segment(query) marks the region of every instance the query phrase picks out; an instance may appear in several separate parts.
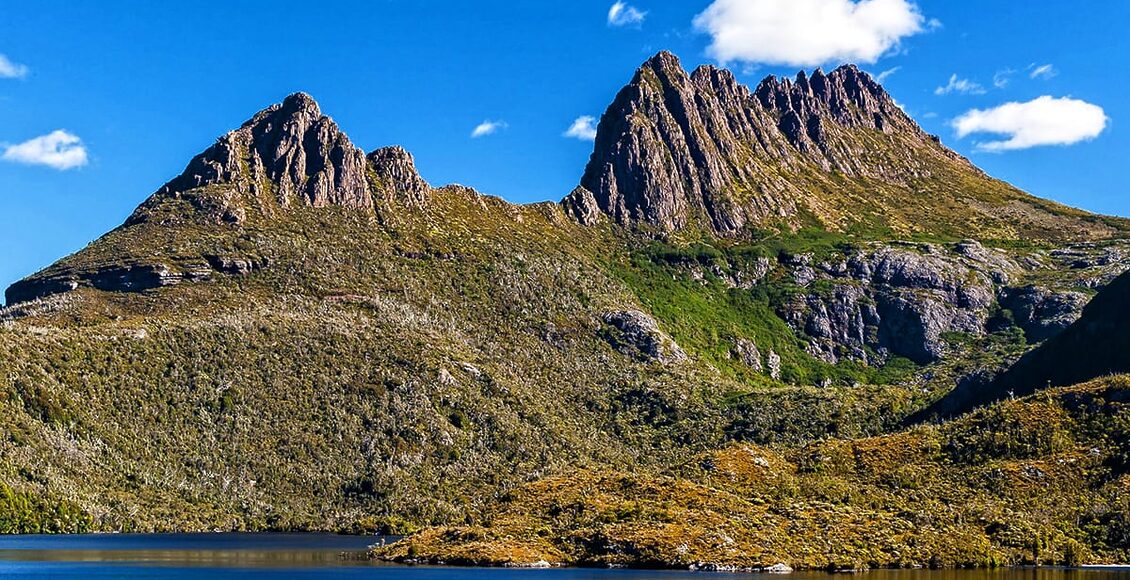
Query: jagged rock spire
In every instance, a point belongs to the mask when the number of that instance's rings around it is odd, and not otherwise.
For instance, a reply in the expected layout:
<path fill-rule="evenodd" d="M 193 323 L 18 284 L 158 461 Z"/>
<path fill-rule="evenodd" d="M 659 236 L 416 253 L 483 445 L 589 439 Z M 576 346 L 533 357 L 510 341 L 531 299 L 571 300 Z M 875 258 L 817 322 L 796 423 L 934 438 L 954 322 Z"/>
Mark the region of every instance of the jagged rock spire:
<path fill-rule="evenodd" d="M 689 76 L 673 53 L 662 52 L 645 62 L 603 115 L 598 130 L 594 151 L 580 185 L 566 202 L 583 219 L 592 214 L 593 202 L 614 221 L 625 224 L 644 223 L 667 231 L 683 228 L 697 221 L 716 231 L 737 231 L 749 221 L 789 214 L 794 210 L 791 200 L 752 193 L 750 203 L 737 208 L 728 199 L 733 185 L 751 179 L 756 167 L 747 161 L 756 153 L 778 157 L 788 143 L 764 129 L 774 122 L 762 109 L 748 106 L 753 96 L 728 71 L 704 67 Z"/>
<path fill-rule="evenodd" d="M 822 202 L 812 197 L 814 187 L 804 180 L 835 174 L 860 179 L 876 179 L 899 183 L 928 174 L 930 165 L 907 153 L 906 148 L 931 148 L 930 155 L 970 165 L 926 135 L 877 82 L 853 65 L 842 66 L 827 74 L 818 69 L 809 75 L 801 71 L 794 80 L 768 77 L 753 92 L 739 82 L 730 71 L 705 65 L 688 74 L 675 55 L 662 51 L 643 64 L 600 119 L 593 154 L 578 187 L 562 202 L 582 223 L 591 223 L 605 216 L 617 223 L 669 232 L 693 226 L 719 235 L 735 235 L 748 227 L 799 220 L 797 216 Z M 892 136 L 886 151 L 873 145 L 867 131 Z"/>
<path fill-rule="evenodd" d="M 388 200 L 399 198 L 409 202 L 419 204 L 425 201 L 427 192 L 431 189 L 429 184 L 421 177 L 417 171 L 413 156 L 406 150 L 399 146 L 392 146 L 378 149 L 368 154 L 366 158 L 373 170 L 376 181 L 373 185 L 376 192 L 381 194 Z"/>
<path fill-rule="evenodd" d="M 258 113 L 239 128 L 219 139 L 214 145 L 192 160 L 183 174 L 166 185 L 167 191 L 184 190 L 216 183 L 246 181 L 253 193 L 263 193 L 258 190 L 266 180 L 276 186 L 275 198 L 281 205 L 304 204 L 315 206 L 340 205 L 359 207 L 372 207 L 372 201 L 367 188 L 364 152 L 353 145 L 332 119 L 322 114 L 315 100 L 305 93 L 297 93 Z"/>
<path fill-rule="evenodd" d="M 417 173 L 411 155 L 399 147 L 380 149 L 368 155 L 354 145 L 331 118 L 323 114 L 314 99 L 306 93 L 296 93 L 256 114 L 239 128 L 221 137 L 210 147 L 192 159 L 182 174 L 170 181 L 136 211 L 126 224 L 147 221 L 163 200 L 183 195 L 199 207 L 227 221 L 241 221 L 249 205 L 270 210 L 296 206 L 342 206 L 372 211 L 378 200 L 404 194 L 412 201 L 422 201 L 429 186 Z M 190 193 L 209 186 L 223 186 L 227 191 L 217 199 Z M 371 183 L 370 168 L 381 183 Z"/>

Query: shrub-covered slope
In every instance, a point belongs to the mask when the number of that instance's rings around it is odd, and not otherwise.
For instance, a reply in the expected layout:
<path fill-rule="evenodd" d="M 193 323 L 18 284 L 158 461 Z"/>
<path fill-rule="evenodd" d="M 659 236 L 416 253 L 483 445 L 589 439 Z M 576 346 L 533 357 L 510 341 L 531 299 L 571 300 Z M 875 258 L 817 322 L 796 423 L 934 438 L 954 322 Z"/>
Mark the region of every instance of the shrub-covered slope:
<path fill-rule="evenodd" d="M 832 439 L 795 447 L 728 446 L 696 457 L 668 471 L 630 473 L 615 469 L 575 471 L 537 481 L 502 496 L 483 517 L 468 525 L 428 529 L 375 552 L 376 557 L 401 561 L 503 565 L 556 564 L 725 569 L 762 569 L 781 563 L 797 568 L 850 569 L 893 566 L 972 566 L 1122 562 L 1130 555 L 1130 420 L 1130 379 L 1122 376 L 1044 392 L 1024 400 L 1000 403 L 944 425 L 919 427 L 903 433 L 854 440 Z"/>

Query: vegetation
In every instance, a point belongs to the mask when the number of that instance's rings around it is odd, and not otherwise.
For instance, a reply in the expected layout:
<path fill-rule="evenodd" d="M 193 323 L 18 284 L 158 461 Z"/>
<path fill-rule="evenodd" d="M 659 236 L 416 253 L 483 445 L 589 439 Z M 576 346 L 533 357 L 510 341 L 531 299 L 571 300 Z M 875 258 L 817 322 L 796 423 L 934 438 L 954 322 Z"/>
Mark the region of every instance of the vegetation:
<path fill-rule="evenodd" d="M 68 502 L 50 502 L 29 493 L 17 493 L 4 484 L 0 484 L 0 534 L 80 533 L 87 532 L 91 527 L 90 517 L 84 513 L 76 506 Z"/>
<path fill-rule="evenodd" d="M 117 229 L 46 272 L 91 272 L 156 263 L 201 279 L 140 292 L 107 292 L 86 288 L 0 312 L 0 479 L 13 490 L 9 531 L 330 530 L 420 534 L 405 547 L 452 562 L 463 561 L 432 540 L 437 533 L 459 533 L 444 548 L 498 550 L 496 557 L 468 551 L 466 561 L 502 562 L 536 556 L 585 563 L 591 549 L 561 540 L 600 526 L 609 547 L 628 538 L 608 526 L 621 522 L 644 544 L 648 527 L 660 521 L 727 529 L 730 513 L 787 526 L 790 493 L 874 485 L 877 501 L 886 501 L 881 484 L 843 475 L 831 480 L 807 471 L 804 449 L 827 437 L 865 438 L 892 431 L 937 395 L 942 383 L 964 371 L 951 361 L 923 368 L 896 357 L 880 368 L 849 360 L 834 365 L 816 358 L 775 311 L 798 287 L 778 271 L 782 260 L 795 255 L 829 256 L 862 242 L 850 233 L 764 232 L 749 243 L 646 241 L 608 226 L 581 228 L 554 205 L 515 206 L 456 187 L 434 191 L 426 206 L 380 208 L 373 214 L 339 208 L 290 208 L 285 218 L 251 213 L 243 224 L 214 223 L 193 213 L 184 197 L 155 202 L 152 220 Z M 751 448 L 782 465 L 791 484 L 765 491 L 762 504 L 726 487 L 686 460 L 706 461 Z M 623 355 L 605 340 L 605 314 L 628 309 L 645 312 L 690 355 L 669 363 Z M 529 539 L 526 519 L 506 524 L 507 504 L 536 517 L 551 489 L 563 505 L 585 506 L 591 489 L 614 490 L 628 488 L 607 499 L 613 510 L 592 521 L 587 506 L 572 520 L 539 520 L 537 542 Z M 904 545 L 880 535 L 871 549 L 792 559 L 796 543 L 748 552 L 814 566 L 880 562 Z M 960 360 L 991 364 L 1016 356 L 1027 346 L 989 337 L 980 342 L 952 336 Z M 903 521 L 894 503 L 871 506 L 857 493 L 842 507 L 846 522 Z M 734 348 L 743 338 L 780 357 L 779 379 L 741 360 Z M 592 562 L 662 564 L 671 545 L 656 543 L 639 555 L 615 555 L 591 547 Z M 1076 559 L 1112 553 L 1074 531 Z M 841 521 L 812 505 L 800 525 L 825 526 Z M 241 273 L 215 270 L 207 255 L 256 265 Z M 1093 527 L 1118 536 L 1123 519 L 1103 515 Z M 706 515 L 680 504 L 733 502 Z M 695 543 L 686 556 L 723 561 L 725 552 L 701 552 Z M 990 545 L 980 555 L 1010 561 L 1016 554 Z M 945 563 L 966 562 L 974 551 L 941 552 Z M 1042 527 L 1044 553 L 1063 539 Z M 942 526 L 939 535 L 972 530 Z"/>
<path fill-rule="evenodd" d="M 1126 531 L 1128 475 L 1130 377 L 1121 376 L 1046 392 L 1024 400 L 1004 402 L 955 421 L 872 438 L 823 440 L 795 446 L 728 445 L 673 468 L 649 473 L 602 470 L 573 471 L 532 483 L 501 497 L 483 517 L 468 525 L 429 529 L 375 552 L 376 557 L 401 561 L 510 565 L 545 561 L 559 564 L 664 567 L 764 568 L 779 563 L 814 569 L 927 566 L 936 567 L 1123 562 L 1130 554 Z"/>

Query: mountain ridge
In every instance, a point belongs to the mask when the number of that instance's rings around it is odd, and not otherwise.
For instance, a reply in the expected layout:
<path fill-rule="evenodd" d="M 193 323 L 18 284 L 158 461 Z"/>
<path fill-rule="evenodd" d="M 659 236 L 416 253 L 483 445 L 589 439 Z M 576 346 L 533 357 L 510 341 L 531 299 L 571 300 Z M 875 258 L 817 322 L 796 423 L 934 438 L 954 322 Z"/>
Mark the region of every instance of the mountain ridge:
<path fill-rule="evenodd" d="M 41 516 L 15 522 L 24 532 L 51 518 L 53 504 L 89 529 L 127 531 L 246 529 L 409 532 L 419 526 L 484 523 L 497 497 L 572 470 L 612 465 L 638 482 L 735 443 L 783 449 L 885 434 L 977 373 L 995 373 L 1074 321 L 1086 300 L 1125 269 L 1122 221 L 1061 209 L 966 169 L 895 118 L 876 118 L 846 100 L 866 82 L 852 70 L 768 86 L 763 95 L 786 113 L 770 113 L 727 72 L 708 68 L 690 75 L 662 54 L 624 94 L 634 117 L 613 106 L 596 158 L 618 142 L 655 155 L 641 170 L 691 171 L 700 187 L 747 160 L 743 175 L 792 188 L 790 197 L 766 188 L 737 199 L 722 190 L 661 187 L 645 172 L 632 200 L 683 199 L 678 212 L 645 214 L 685 221 L 669 233 L 630 216 L 622 223 L 595 204 L 595 221 L 578 220 L 569 203 L 512 204 L 461 186 L 430 187 L 415 171 L 411 155 L 397 147 L 363 153 L 304 95 L 295 95 L 214 142 L 122 225 L 10 289 L 0 323 L 0 430 L 0 480 Z M 681 135 L 677 103 L 695 104 L 691 135 L 719 165 L 666 163 Z M 892 170 L 920 165 L 956 181 L 906 177 L 906 185 L 848 176 L 890 161 Z M 830 488 L 812 504 L 815 521 L 834 516 L 849 480 L 806 479 Z M 879 490 L 901 500 L 918 475 L 881 469 Z M 970 463 L 953 476 L 978 498 L 987 464 Z M 770 144 L 763 156 L 748 155 L 752 142 L 726 137 L 731 121 Z M 772 223 L 758 223 L 756 197 L 797 211 Z M 798 470 L 822 470 L 822 449 L 787 461 Z M 1017 206 L 1044 221 L 1001 225 Z M 721 107 L 727 90 L 743 95 L 740 107 Z M 929 445 L 922 465 L 946 467 Z M 977 191 L 1001 194 L 970 209 Z M 733 224 L 733 235 L 715 235 L 714 224 Z M 1023 538 L 1048 533 L 1037 520 Z M 985 458 L 1023 461 L 990 449 Z M 916 204 L 928 196 L 953 207 Z M 1056 460 L 1053 448 L 1029 457 Z M 850 201 L 850 219 L 834 221 Z M 853 454 L 836 452 L 850 469 Z"/>
<path fill-rule="evenodd" d="M 1088 223 L 1088 214 L 1037 198 L 992 178 L 918 126 L 877 82 L 853 65 L 844 65 L 830 72 L 799 73 L 794 80 L 768 77 L 752 90 L 738 82 L 731 72 L 704 64 L 689 74 L 675 55 L 663 51 L 643 64 L 601 117 L 592 154 L 579 185 L 562 202 L 582 223 L 594 224 L 604 218 L 627 227 L 654 231 L 662 237 L 696 229 L 713 236 L 743 238 L 760 230 L 811 225 L 837 230 L 860 228 L 909 235 L 927 233 L 966 237 L 1015 238 L 1019 235 L 1101 237 L 1125 230 L 1125 224 Z"/>

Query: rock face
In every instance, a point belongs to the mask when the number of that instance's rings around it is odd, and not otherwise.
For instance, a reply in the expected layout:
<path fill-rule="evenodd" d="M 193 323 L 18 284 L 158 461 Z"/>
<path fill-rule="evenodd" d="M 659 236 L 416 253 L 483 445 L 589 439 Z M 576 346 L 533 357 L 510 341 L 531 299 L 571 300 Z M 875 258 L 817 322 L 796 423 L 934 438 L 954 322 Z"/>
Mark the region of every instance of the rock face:
<path fill-rule="evenodd" d="M 803 285 L 814 288 L 816 279 L 821 281 L 820 290 L 800 294 L 781 309 L 782 318 L 811 339 L 810 351 L 831 363 L 847 358 L 881 362 L 890 353 L 922 363 L 933 362 L 942 356 L 944 348 L 943 335 L 948 332 L 983 334 L 994 296 L 993 278 L 1007 278 L 1007 273 L 932 246 L 915 248 L 881 246 L 867 251 L 856 251 L 837 261 L 825 262 L 806 269 L 794 266 L 794 272 L 802 272 Z"/>
<path fill-rule="evenodd" d="M 778 119 L 777 127 L 793 147 L 810 158 L 818 160 L 826 170 L 835 169 L 850 175 L 870 173 L 878 169 L 859 163 L 854 151 L 830 132 L 832 126 L 872 129 L 882 132 L 915 134 L 924 138 L 924 133 L 897 105 L 880 85 L 853 65 L 845 65 L 827 74 L 817 68 L 809 78 L 802 70 L 794 80 L 769 77 L 760 83 L 755 93 L 758 103 Z"/>
<path fill-rule="evenodd" d="M 722 232 L 737 232 L 748 222 L 791 215 L 797 210 L 790 198 L 775 194 L 791 186 L 782 180 L 773 192 L 748 191 L 749 202 L 736 206 L 733 202 L 739 186 L 755 182 L 759 168 L 749 161 L 755 154 L 774 159 L 781 159 L 789 147 L 768 111 L 750 105 L 755 102 L 748 89 L 738 83 L 729 71 L 704 67 L 688 75 L 674 55 L 664 52 L 650 59 L 637 72 L 630 84 L 621 90 L 599 123 L 595 148 L 580 185 L 567 199 L 567 204 L 582 221 L 590 221 L 596 209 L 622 224 L 647 224 L 668 232 L 683 228 L 700 219 L 710 229 Z"/>
<path fill-rule="evenodd" d="M 297 93 L 255 115 L 238 129 L 223 136 L 213 145 L 192 159 L 183 173 L 166 184 L 153 197 L 157 199 L 212 185 L 235 185 L 254 199 L 265 201 L 269 197 L 280 206 L 305 205 L 320 207 L 335 205 L 362 208 L 374 207 L 367 176 L 365 153 L 353 145 L 332 119 L 322 114 L 316 102 L 307 94 Z M 127 225 L 146 219 L 148 206 L 144 205 L 127 221 Z"/>
<path fill-rule="evenodd" d="M 735 235 L 748 226 L 791 220 L 810 205 L 804 183 L 789 176 L 812 170 L 883 179 L 927 176 L 928 170 L 905 152 L 881 159 L 866 153 L 854 133 L 861 131 L 898 134 L 939 154 L 969 171 L 973 167 L 926 135 L 873 79 L 850 64 L 826 74 L 818 69 L 810 77 L 800 72 L 795 81 L 768 77 L 752 92 L 726 70 L 704 65 L 688 75 L 674 55 L 662 52 L 645 63 L 604 114 L 598 128 L 594 152 L 577 189 L 566 198 L 565 205 L 583 223 L 593 223 L 598 212 L 623 225 L 645 225 L 667 233 L 695 225 L 721 235 Z"/>
<path fill-rule="evenodd" d="M 760 351 L 755 342 L 744 338 L 738 338 L 735 342 L 733 354 L 748 367 L 757 372 L 761 372 L 763 368 L 762 356 Z"/>
<path fill-rule="evenodd" d="M 577 188 L 563 200 L 563 206 L 585 225 L 596 224 L 603 216 L 618 224 L 662 236 L 688 229 L 726 237 L 740 237 L 751 231 L 818 224 L 830 228 L 881 224 L 901 232 L 928 231 L 953 235 L 1017 236 L 1027 232 L 1079 233 L 1082 240 L 1108 228 L 1096 223 L 1084 224 L 1002 182 L 991 179 L 961 156 L 943 146 L 938 138 L 924 132 L 876 81 L 851 64 L 829 71 L 800 72 L 795 79 L 765 78 L 753 91 L 738 82 L 730 71 L 704 65 L 688 74 L 674 55 L 663 51 L 643 64 L 600 119 L 593 152 Z"/>
<path fill-rule="evenodd" d="M 323 114 L 315 101 L 306 93 L 297 93 L 253 116 L 238 129 L 223 136 L 213 145 L 192 159 L 183 173 L 169 182 L 138 208 L 126 222 L 126 226 L 153 220 L 160 215 L 159 208 L 170 199 L 185 199 L 205 213 L 226 222 L 242 222 L 250 209 L 272 214 L 277 209 L 298 206 L 322 207 L 340 206 L 370 211 L 381 201 L 391 201 L 399 196 L 415 203 L 422 203 L 430 186 L 417 174 L 412 156 L 400 147 L 381 148 L 366 156 L 362 150 L 354 146 L 333 120 Z"/>
<path fill-rule="evenodd" d="M 374 189 L 387 203 L 398 199 L 417 205 L 424 204 L 431 187 L 418 173 L 412 155 L 402 147 L 394 146 L 376 150 L 365 156 L 373 171 L 375 178 Z"/>
<path fill-rule="evenodd" d="M 1001 291 L 999 298 L 1000 306 L 1012 312 L 1014 322 L 1023 330 L 1029 342 L 1033 343 L 1043 341 L 1057 334 L 1079 318 L 1083 308 L 1090 298 L 1081 292 L 1069 291 L 1053 291 L 1040 286 L 1029 285 L 1018 288 L 1006 288 Z"/>
<path fill-rule="evenodd" d="M 187 281 L 199 281 L 209 279 L 213 270 L 206 264 L 201 264 L 196 267 L 181 269 L 175 269 L 163 263 L 108 267 L 87 273 L 41 277 L 34 277 L 17 282 L 8 288 L 5 294 L 7 304 L 12 305 L 30 301 L 41 297 L 68 292 L 84 287 L 107 291 L 122 292 L 138 292 L 172 285 Z"/>
<path fill-rule="evenodd" d="M 1127 270 L 1124 264 L 1092 265 L 1104 255 L 1121 250 L 1121 244 L 1105 248 L 1086 248 L 1073 253 L 1075 260 L 1089 264 L 1078 279 L 1057 259 L 1013 258 L 1004 252 L 968 240 L 948 246 L 929 244 L 873 244 L 815 264 L 809 255 L 783 256 L 778 266 L 801 290 L 778 309 L 778 314 L 809 340 L 809 351 L 817 357 L 833 363 L 845 358 L 880 363 L 895 354 L 923 364 L 943 358 L 948 332 L 978 336 L 1014 323 L 1032 344 L 1055 337 L 1079 317 L 1089 297 L 1077 289 Z M 1013 282 L 1031 273 L 1059 271 L 1060 287 L 1053 288 Z"/>
<path fill-rule="evenodd" d="M 635 310 L 608 312 L 603 318 L 605 326 L 602 332 L 605 339 L 621 353 L 646 361 L 655 361 L 665 364 L 677 362 L 687 358 L 685 352 L 666 334 L 661 330 L 655 320 L 642 312 Z"/>
<path fill-rule="evenodd" d="M 1043 388 L 1076 384 L 1106 375 L 1130 372 L 1130 295 L 1130 272 L 1121 275 L 1101 290 L 1084 308 L 1081 316 L 1065 329 L 1029 352 L 1002 374 L 992 379 L 960 386 L 930 408 L 919 414 L 918 419 L 926 419 L 935 416 L 952 416 L 1006 397 L 1026 395 Z"/>

